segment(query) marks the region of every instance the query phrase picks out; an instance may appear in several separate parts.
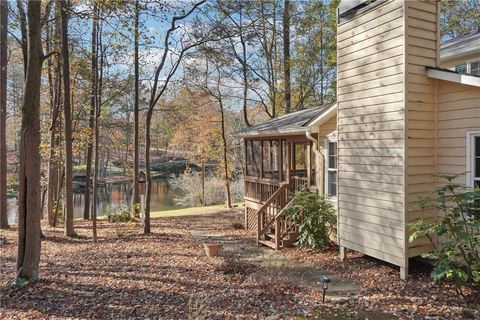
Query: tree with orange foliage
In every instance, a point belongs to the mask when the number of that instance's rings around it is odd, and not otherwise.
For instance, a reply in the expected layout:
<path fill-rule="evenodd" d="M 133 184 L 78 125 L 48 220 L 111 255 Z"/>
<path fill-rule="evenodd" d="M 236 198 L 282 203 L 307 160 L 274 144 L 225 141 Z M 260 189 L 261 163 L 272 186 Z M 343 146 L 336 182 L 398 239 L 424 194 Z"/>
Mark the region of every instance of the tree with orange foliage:
<path fill-rule="evenodd" d="M 181 90 L 175 102 L 178 116 L 182 118 L 176 126 L 173 135 L 172 142 L 181 149 L 182 153 L 192 162 L 200 164 L 202 168 L 202 202 L 205 206 L 205 163 L 211 161 L 218 161 L 224 168 L 225 160 L 223 157 L 224 146 L 222 142 L 222 116 L 218 111 L 219 107 L 218 103 L 209 95 L 203 91 L 191 92 L 187 90 Z M 231 207 L 230 193 L 229 188 L 226 188 L 227 207 Z M 230 180 L 230 172 L 224 173 L 225 178 Z M 227 157 L 227 169 L 229 161 Z"/>

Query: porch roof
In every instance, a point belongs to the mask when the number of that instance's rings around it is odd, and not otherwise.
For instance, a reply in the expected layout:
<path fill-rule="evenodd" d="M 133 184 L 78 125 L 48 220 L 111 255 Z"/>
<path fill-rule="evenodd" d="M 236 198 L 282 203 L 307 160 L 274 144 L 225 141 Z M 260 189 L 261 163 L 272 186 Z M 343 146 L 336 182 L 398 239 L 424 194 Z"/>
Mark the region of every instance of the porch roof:
<path fill-rule="evenodd" d="M 334 102 L 329 104 L 307 109 L 296 111 L 267 121 L 263 123 L 244 128 L 236 133 L 235 136 L 240 138 L 259 137 L 286 136 L 305 134 L 310 124 L 328 112 L 336 103 Z"/>

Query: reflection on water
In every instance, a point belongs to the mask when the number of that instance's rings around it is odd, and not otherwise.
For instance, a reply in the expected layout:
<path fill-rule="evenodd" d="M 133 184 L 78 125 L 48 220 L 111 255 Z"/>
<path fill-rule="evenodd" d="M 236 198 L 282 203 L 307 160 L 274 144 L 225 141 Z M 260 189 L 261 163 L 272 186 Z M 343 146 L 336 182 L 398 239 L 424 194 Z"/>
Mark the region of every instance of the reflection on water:
<path fill-rule="evenodd" d="M 97 188 L 98 195 L 97 214 L 100 216 L 109 214 L 113 210 L 122 206 L 126 205 L 130 206 L 132 201 L 133 193 L 133 182 L 123 182 L 108 184 Z M 169 188 L 166 180 L 154 180 L 152 183 L 152 188 L 151 211 L 162 211 L 176 209 L 173 200 L 173 193 Z M 74 193 L 74 216 L 77 218 L 83 218 L 85 194 L 78 191 Z M 9 224 L 17 224 L 17 212 L 16 199 L 9 199 Z"/>

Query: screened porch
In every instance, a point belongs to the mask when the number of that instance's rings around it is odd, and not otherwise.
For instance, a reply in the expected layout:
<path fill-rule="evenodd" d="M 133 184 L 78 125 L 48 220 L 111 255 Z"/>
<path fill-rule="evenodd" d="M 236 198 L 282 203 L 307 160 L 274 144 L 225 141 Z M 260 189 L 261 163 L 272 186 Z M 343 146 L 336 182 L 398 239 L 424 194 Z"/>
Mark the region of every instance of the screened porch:
<path fill-rule="evenodd" d="M 295 136 L 293 137 L 286 137 L 258 139 L 244 139 L 245 157 L 245 199 L 252 202 L 261 203 L 265 201 L 283 184 L 288 184 L 289 191 L 297 191 L 306 188 L 311 191 L 317 190 L 316 173 L 316 159 L 313 149 L 313 143 L 304 136 Z"/>

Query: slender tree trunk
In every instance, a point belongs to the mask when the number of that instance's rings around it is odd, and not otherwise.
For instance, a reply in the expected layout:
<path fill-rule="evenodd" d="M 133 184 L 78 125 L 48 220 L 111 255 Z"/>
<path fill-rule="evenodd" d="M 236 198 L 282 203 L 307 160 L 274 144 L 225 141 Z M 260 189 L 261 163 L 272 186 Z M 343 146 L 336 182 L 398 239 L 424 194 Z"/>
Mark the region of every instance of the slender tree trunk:
<path fill-rule="evenodd" d="M 61 93 L 61 73 L 58 55 L 53 64 L 52 58 L 48 60 L 48 78 L 50 95 L 51 115 L 50 140 L 50 150 L 48 172 L 47 210 L 48 222 L 50 226 L 54 227 L 56 224 L 56 220 L 55 216 L 57 211 L 56 207 L 59 205 L 57 201 L 57 192 L 61 160 L 59 157 L 58 150 L 60 146 L 60 124 L 61 120 L 60 116 L 61 108 L 61 101 L 60 97 Z M 55 23 L 55 34 L 49 26 L 47 29 L 47 51 L 50 51 L 54 46 L 53 34 L 60 35 L 60 25 L 57 20 Z"/>
<path fill-rule="evenodd" d="M 243 9 L 242 4 L 240 4 L 239 13 L 239 37 L 240 43 L 242 47 L 242 57 L 240 62 L 242 65 L 243 87 L 243 116 L 245 124 L 249 128 L 250 124 L 248 117 L 248 112 L 247 108 L 248 104 L 248 76 L 247 51 L 246 44 L 244 36 L 243 23 Z M 235 50 L 235 48 L 232 49 Z"/>
<path fill-rule="evenodd" d="M 205 165 L 205 160 L 203 160 L 202 163 L 202 205 L 205 206 L 206 206 L 205 195 L 205 178 L 206 174 Z"/>
<path fill-rule="evenodd" d="M 320 37 L 320 45 L 322 49 L 320 53 L 320 78 L 321 76 L 320 85 L 320 105 L 323 105 L 324 103 L 324 76 L 325 78 L 324 71 L 324 60 L 325 62 L 324 55 L 324 51 L 323 37 Z M 321 28 L 321 34 L 323 34 L 323 28 Z"/>
<path fill-rule="evenodd" d="M 7 107 L 6 109 L 7 97 L 7 42 L 8 20 L 8 5 L 6 0 L 0 0 L 0 18 L 1 22 L 0 27 L 0 229 L 5 229 L 9 227 L 8 223 L 7 200 L 7 157 L 6 134 L 6 117 Z"/>
<path fill-rule="evenodd" d="M 151 176 L 150 159 L 151 135 L 150 137 L 151 127 L 151 121 L 153 114 L 153 108 L 149 108 L 146 116 L 145 137 L 145 158 L 146 180 L 146 188 L 144 218 L 143 224 L 144 226 L 144 234 L 150 234 L 151 231 L 150 226 L 150 212 L 151 190 L 151 186 L 152 180 Z"/>
<path fill-rule="evenodd" d="M 95 118 L 94 135 L 95 139 L 94 154 L 94 165 L 93 188 L 93 197 L 92 216 L 92 220 L 93 226 L 92 230 L 93 234 L 93 241 L 97 243 L 97 215 L 98 193 L 98 180 L 99 158 L 99 125 L 100 107 L 99 103 L 96 103 Z"/>
<path fill-rule="evenodd" d="M 70 81 L 68 37 L 68 7 L 67 0 L 60 0 L 61 7 L 62 45 L 62 65 L 63 71 L 64 97 L 63 102 L 64 106 L 65 146 L 65 174 L 66 178 L 65 185 L 65 235 L 71 237 L 76 235 L 73 224 L 74 220 L 73 213 L 73 167 L 72 144 L 71 94 Z"/>
<path fill-rule="evenodd" d="M 285 113 L 291 113 L 291 88 L 290 56 L 290 13 L 291 7 L 290 0 L 284 0 L 283 25 L 283 33 L 284 47 L 283 45 L 284 53 L 284 95 Z"/>
<path fill-rule="evenodd" d="M 26 72 L 25 91 L 23 102 L 20 148 L 19 194 L 18 221 L 18 244 L 17 267 L 17 278 L 33 281 L 38 280 L 38 275 L 41 247 L 40 235 L 41 231 L 40 226 L 41 209 L 40 196 L 40 121 L 40 96 L 42 55 L 41 34 L 41 1 L 30 0 L 27 5 L 28 27 L 28 59 Z"/>
<path fill-rule="evenodd" d="M 27 20 L 27 16 L 24 9 L 24 5 L 23 0 L 17 0 L 17 4 L 18 18 L 20 23 L 21 39 L 21 46 L 24 64 L 23 62 L 24 74 L 25 78 L 26 76 L 27 71 L 28 51 L 28 39 Z"/>
<path fill-rule="evenodd" d="M 185 47 L 179 52 L 177 60 L 174 65 L 170 70 L 160 90 L 158 92 L 158 83 L 160 74 L 164 68 L 168 53 L 170 36 L 173 31 L 177 29 L 176 22 L 180 21 L 186 18 L 197 8 L 207 1 L 205 0 L 201 0 L 193 5 L 189 11 L 179 16 L 173 16 L 170 28 L 167 30 L 165 38 L 163 55 L 160 62 L 155 71 L 155 72 L 150 101 L 145 122 L 145 156 L 146 178 L 146 192 L 144 226 L 144 234 L 150 234 L 150 212 L 151 190 L 151 185 L 152 181 L 150 163 L 151 134 L 151 122 L 155 105 L 164 93 L 171 78 L 175 74 L 186 51 L 196 46 L 197 45 L 189 45 Z"/>
<path fill-rule="evenodd" d="M 232 208 L 232 204 L 230 186 L 230 177 L 228 165 L 228 146 L 226 136 L 225 119 L 223 102 L 221 97 L 219 94 L 219 101 L 221 116 L 221 132 L 223 147 L 223 153 L 224 169 L 225 181 L 226 203 L 226 208 Z"/>
<path fill-rule="evenodd" d="M 62 122 L 59 117 L 58 122 L 57 134 L 56 139 L 57 139 L 56 144 L 58 147 L 57 166 L 57 170 L 58 170 L 55 190 L 54 199 L 53 201 L 54 205 L 51 215 L 52 222 L 51 226 L 56 227 L 57 225 L 58 219 L 60 216 L 63 205 L 62 198 L 65 176 L 65 168 L 62 164 L 64 163 L 63 149 L 62 140 L 62 134 L 63 126 Z M 60 86 L 61 82 L 59 77 L 59 86 L 58 97 L 61 105 L 61 93 Z"/>
<path fill-rule="evenodd" d="M 97 25 L 97 57 L 100 52 L 100 65 L 97 71 L 96 89 L 94 94 L 95 100 L 95 118 L 94 135 L 95 139 L 94 152 L 94 166 L 93 189 L 92 219 L 93 242 L 97 242 L 97 210 L 98 206 L 99 164 L 100 133 L 100 129 L 99 125 L 101 112 L 102 100 L 103 71 L 104 55 L 102 41 L 102 30 L 101 25 Z"/>
<path fill-rule="evenodd" d="M 93 10 L 92 35 L 91 58 L 91 96 L 90 107 L 89 124 L 90 134 L 87 148 L 85 193 L 84 219 L 90 219 L 90 198 L 91 184 L 92 166 L 93 146 L 95 122 L 95 114 L 96 102 L 98 67 L 97 48 L 98 18 L 97 16 L 98 10 L 95 4 Z"/>
<path fill-rule="evenodd" d="M 135 214 L 137 216 L 139 216 L 139 209 L 138 204 L 140 203 L 139 184 L 139 13 L 139 0 L 136 0 L 135 5 L 134 49 L 134 58 L 135 78 L 134 117 L 134 167 L 133 165 L 134 173 L 134 186 L 133 199 Z"/>

